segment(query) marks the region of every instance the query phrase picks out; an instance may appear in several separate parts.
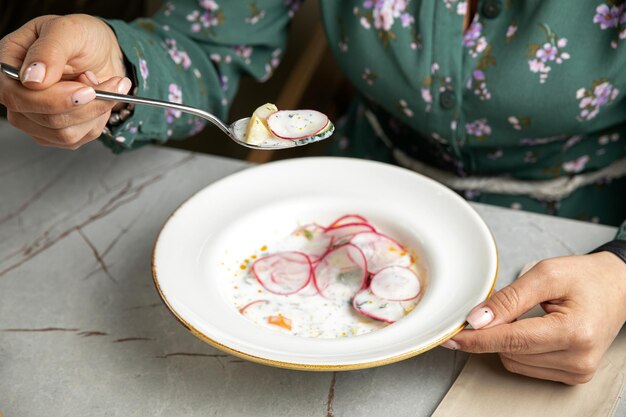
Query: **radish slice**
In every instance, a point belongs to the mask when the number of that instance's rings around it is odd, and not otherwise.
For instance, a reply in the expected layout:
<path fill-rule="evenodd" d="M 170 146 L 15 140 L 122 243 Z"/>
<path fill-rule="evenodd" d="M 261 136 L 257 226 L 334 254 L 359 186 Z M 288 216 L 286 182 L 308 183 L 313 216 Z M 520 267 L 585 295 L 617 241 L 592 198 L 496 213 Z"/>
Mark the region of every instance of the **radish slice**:
<path fill-rule="evenodd" d="M 331 250 L 322 258 L 315 268 L 313 279 L 316 286 L 320 294 L 328 298 L 350 300 L 354 293 L 362 289 L 365 285 L 367 277 L 367 265 L 365 257 L 360 249 L 350 243 Z M 340 283 L 345 285 L 335 285 Z"/>
<path fill-rule="evenodd" d="M 253 306 L 257 306 L 256 305 L 261 303 L 265 304 L 269 302 L 270 301 L 263 299 L 259 299 L 261 300 L 256 300 L 251 302 L 247 304 L 241 308 L 239 310 L 240 313 L 243 314 L 249 309 L 253 308 Z"/>
<path fill-rule="evenodd" d="M 370 287 L 372 293 L 381 298 L 393 301 L 405 301 L 410 300 L 418 296 L 420 292 L 420 281 L 416 274 L 408 268 L 399 266 L 390 266 L 379 271 L 371 280 Z"/>
<path fill-rule="evenodd" d="M 333 244 L 338 244 L 343 241 L 348 241 L 354 236 L 358 233 L 367 232 L 374 232 L 375 230 L 372 226 L 366 223 L 350 223 L 337 226 L 333 226 L 326 229 L 325 235 L 333 239 Z"/>
<path fill-rule="evenodd" d="M 331 223 L 329 227 L 327 228 L 330 228 L 346 224 L 353 223 L 362 223 L 369 224 L 368 220 L 364 217 L 356 214 L 349 214 L 340 217 Z"/>
<path fill-rule="evenodd" d="M 296 140 L 314 136 L 326 128 L 329 122 L 328 117 L 323 113 L 313 110 L 282 110 L 271 114 L 266 120 L 271 131 L 275 136 L 283 139 Z"/>
<path fill-rule="evenodd" d="M 332 244 L 332 237 L 325 234 L 325 228 L 317 224 L 313 223 L 301 227 L 296 230 L 289 239 L 289 247 L 296 249 L 300 252 L 306 253 L 310 257 L 312 261 L 315 261 L 322 257 L 329 249 Z"/>
<path fill-rule="evenodd" d="M 353 299 L 353 306 L 356 311 L 363 315 L 379 321 L 383 321 L 389 323 L 393 323 L 404 317 L 409 311 L 405 310 L 401 302 L 382 299 L 374 294 L 368 287 L 358 292 Z"/>
<path fill-rule="evenodd" d="M 289 252 L 282 252 L 270 255 L 258 259 L 251 265 L 251 270 L 261 285 L 268 291 L 276 294 L 285 295 L 293 294 L 304 288 L 308 283 L 312 274 L 312 267 L 310 259 L 306 254 L 300 252 L 293 251 Z"/>
<path fill-rule="evenodd" d="M 412 262 L 411 257 L 407 250 L 399 243 L 393 239 L 387 236 L 377 232 L 362 232 L 353 236 L 350 242 L 361 249 L 367 258 L 368 270 L 371 274 L 375 274 L 384 268 L 391 266 L 398 266 L 409 267 Z"/>

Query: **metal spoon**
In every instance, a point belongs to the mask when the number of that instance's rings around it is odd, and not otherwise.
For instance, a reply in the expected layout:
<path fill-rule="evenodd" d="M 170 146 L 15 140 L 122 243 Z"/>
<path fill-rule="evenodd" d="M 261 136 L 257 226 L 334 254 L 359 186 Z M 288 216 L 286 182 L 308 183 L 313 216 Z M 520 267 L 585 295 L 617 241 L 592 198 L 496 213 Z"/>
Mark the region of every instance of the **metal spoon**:
<path fill-rule="evenodd" d="M 168 108 L 191 114 L 206 120 L 214 124 L 231 139 L 238 144 L 252 149 L 275 150 L 295 147 L 310 144 L 327 138 L 331 136 L 334 128 L 330 130 L 324 135 L 315 136 L 296 140 L 276 139 L 268 140 L 259 145 L 247 143 L 245 140 L 245 133 L 250 118 L 244 118 L 236 121 L 230 125 L 225 123 L 213 114 L 200 109 L 176 103 L 153 99 L 113 93 L 96 90 L 96 99 L 108 101 L 113 101 L 134 104 L 140 104 L 163 108 Z M 0 63 L 0 72 L 15 80 L 20 80 L 20 70 L 4 63 Z"/>

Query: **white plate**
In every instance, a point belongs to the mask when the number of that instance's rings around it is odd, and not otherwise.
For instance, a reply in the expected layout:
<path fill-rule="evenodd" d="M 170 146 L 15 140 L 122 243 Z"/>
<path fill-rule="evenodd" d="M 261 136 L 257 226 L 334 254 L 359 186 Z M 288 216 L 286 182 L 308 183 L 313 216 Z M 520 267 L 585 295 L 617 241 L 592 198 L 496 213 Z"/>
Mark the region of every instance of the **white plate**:
<path fill-rule="evenodd" d="M 256 166 L 218 181 L 200 191 L 174 212 L 163 228 L 156 242 L 153 257 L 153 278 L 161 297 L 179 321 L 194 334 L 211 345 L 237 356 L 260 363 L 286 368 L 308 370 L 345 370 L 372 367 L 394 362 L 422 353 L 450 338 L 465 326 L 465 318 L 473 307 L 487 298 L 493 290 L 497 273 L 497 251 L 492 235 L 478 214 L 458 195 L 435 181 L 402 168 L 370 161 L 341 158 L 300 158 Z M 361 213 L 384 231 L 418 252 L 429 273 L 429 282 L 422 299 L 415 310 L 397 323 L 365 335 L 332 339 L 316 339 L 293 336 L 259 326 L 242 316 L 223 292 L 228 277 L 242 259 L 265 244 L 285 236 L 297 225 L 315 221 L 322 224 L 346 213 Z"/>

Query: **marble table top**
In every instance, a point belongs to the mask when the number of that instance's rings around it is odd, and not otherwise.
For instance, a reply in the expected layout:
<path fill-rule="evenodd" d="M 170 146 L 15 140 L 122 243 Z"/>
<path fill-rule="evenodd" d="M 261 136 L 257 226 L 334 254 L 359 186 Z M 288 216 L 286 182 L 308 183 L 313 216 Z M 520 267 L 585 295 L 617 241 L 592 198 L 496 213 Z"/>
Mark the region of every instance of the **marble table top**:
<path fill-rule="evenodd" d="M 37 147 L 28 138 L 0 120 L 0 412 L 6 416 L 328 416 L 430 416 L 465 364 L 468 355 L 439 348 L 399 363 L 362 371 L 317 373 L 284 370 L 251 363 L 218 351 L 194 337 L 172 317 L 156 293 L 151 276 L 151 251 L 158 232 L 170 213 L 192 194 L 220 178 L 249 166 L 245 162 L 151 146 L 116 157 L 96 142 L 74 152 Z M 483 205 L 473 205 L 495 234 L 501 261 L 497 289 L 510 283 L 524 263 L 552 256 L 583 253 L 614 237 L 614 228 Z M 626 407 L 623 400 L 616 415 L 626 416 Z"/>

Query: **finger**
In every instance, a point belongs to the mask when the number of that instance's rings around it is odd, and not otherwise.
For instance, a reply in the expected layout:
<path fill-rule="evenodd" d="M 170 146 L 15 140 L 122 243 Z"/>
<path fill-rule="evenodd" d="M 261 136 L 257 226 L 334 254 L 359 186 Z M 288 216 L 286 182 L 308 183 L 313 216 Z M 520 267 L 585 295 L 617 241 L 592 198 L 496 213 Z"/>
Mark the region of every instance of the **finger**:
<path fill-rule="evenodd" d="M 549 265 L 551 261 L 542 261 L 519 278 L 510 285 L 495 293 L 485 302 L 480 304 L 471 311 L 467 318 L 468 323 L 475 329 L 490 327 L 512 322 L 538 304 L 547 301 L 559 299 L 565 295 L 565 289 L 560 286 L 560 280 L 552 279 L 553 271 Z"/>
<path fill-rule="evenodd" d="M 10 83 L 5 83 L 0 91 L 0 102 L 11 111 L 19 113 L 32 113 L 53 114 L 66 113 L 74 110 L 94 100 L 95 98 L 95 91 L 92 86 L 87 86 L 81 83 L 70 81 L 63 81 L 58 83 L 43 91 L 38 91 L 24 88 L 18 83 L 13 81 Z"/>
<path fill-rule="evenodd" d="M 583 375 L 592 374 L 596 371 L 599 365 L 599 360 L 588 354 L 582 355 L 575 352 L 565 350 L 536 354 L 518 354 L 500 353 L 501 358 L 506 358 L 525 365 L 544 368 L 557 369 L 571 373 Z"/>
<path fill-rule="evenodd" d="M 86 71 L 86 72 L 80 75 L 78 79 L 78 81 L 90 86 L 94 87 L 98 86 L 100 83 L 96 75 L 91 71 Z"/>
<path fill-rule="evenodd" d="M 582 384 L 590 381 L 594 374 L 576 374 L 560 370 L 527 365 L 507 358 L 501 358 L 503 366 L 510 372 L 526 376 L 535 378 L 560 382 L 570 385 Z"/>
<path fill-rule="evenodd" d="M 29 48 L 38 37 L 37 28 L 47 21 L 57 17 L 48 15 L 36 18 L 30 21 L 15 31 L 5 36 L 0 42 L 0 61 L 17 68 L 21 68 Z"/>
<path fill-rule="evenodd" d="M 90 142 L 102 135 L 102 129 L 108 120 L 108 116 L 100 119 L 95 127 L 86 134 L 82 139 L 77 142 L 73 144 L 62 144 L 51 142 L 45 138 L 33 136 L 34 141 L 39 145 L 45 147 L 49 147 L 70 150 L 75 150 Z"/>
<path fill-rule="evenodd" d="M 34 123 L 22 114 L 13 112 L 7 112 L 7 120 L 15 127 L 33 137 L 40 138 L 56 145 L 67 146 L 72 146 L 81 141 L 84 136 L 94 128 L 92 122 L 76 125 L 61 129 L 51 129 Z"/>
<path fill-rule="evenodd" d="M 112 109 L 116 104 L 115 102 L 100 100 L 95 100 L 83 106 L 80 106 L 74 110 L 66 113 L 54 114 L 31 113 L 29 112 L 23 113 L 27 118 L 42 126 L 54 129 L 61 129 L 93 120 L 105 114 L 109 115 Z M 102 91 L 116 92 L 122 94 L 127 93 L 130 88 L 131 82 L 128 78 L 114 77 L 98 85 L 98 89 Z M 87 82 L 91 82 L 86 78 Z"/>
<path fill-rule="evenodd" d="M 34 22 L 36 37 L 31 43 L 24 58 L 20 73 L 22 84 L 29 88 L 38 90 L 45 89 L 61 80 L 64 74 L 68 70 L 67 65 L 70 60 L 81 53 L 85 42 L 83 38 L 84 30 L 76 20 L 71 17 L 64 16 L 52 19 L 38 20 Z"/>
<path fill-rule="evenodd" d="M 552 314 L 542 317 L 537 317 L 520 320 L 515 322 L 477 330 L 464 330 L 459 333 L 450 341 L 442 346 L 450 347 L 467 352 L 478 353 L 499 352 L 533 354 L 549 352 L 566 349 L 568 345 L 567 331 L 563 325 L 560 317 L 556 314 Z"/>

